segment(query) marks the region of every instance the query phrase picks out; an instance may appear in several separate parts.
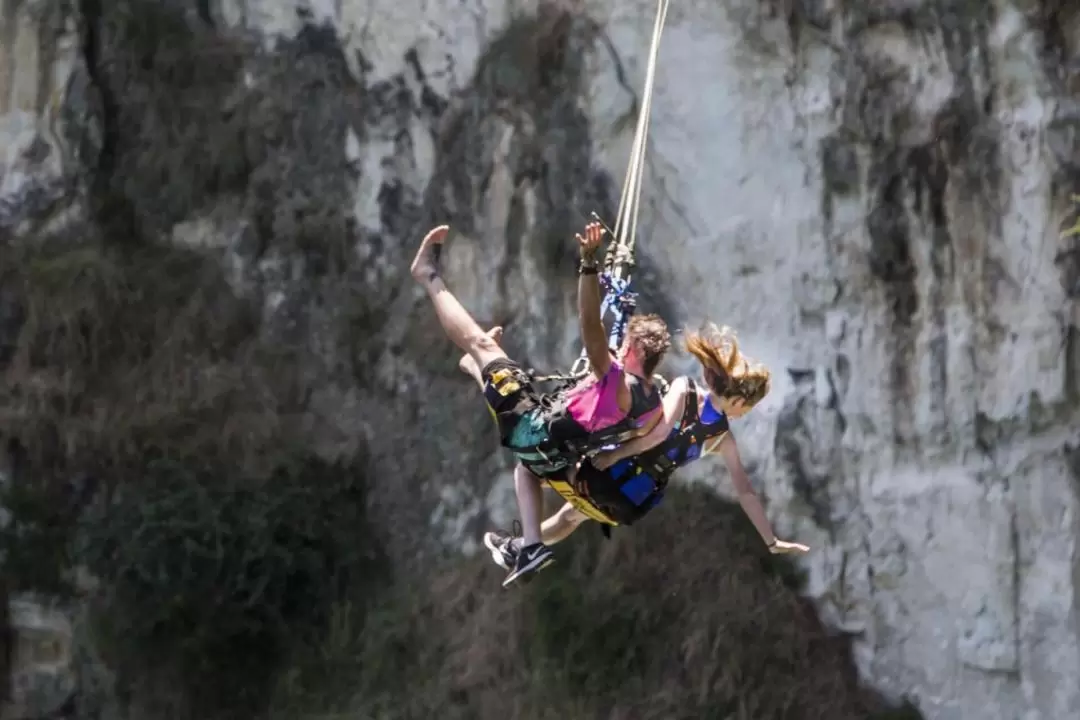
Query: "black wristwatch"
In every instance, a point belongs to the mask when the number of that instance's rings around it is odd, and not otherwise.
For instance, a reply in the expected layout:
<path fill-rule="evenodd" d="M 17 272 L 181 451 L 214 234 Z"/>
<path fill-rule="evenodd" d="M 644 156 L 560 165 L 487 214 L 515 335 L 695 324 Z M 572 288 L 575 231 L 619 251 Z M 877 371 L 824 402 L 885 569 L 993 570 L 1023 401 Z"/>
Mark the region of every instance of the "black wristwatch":
<path fill-rule="evenodd" d="M 578 275 L 594 275 L 598 274 L 598 263 L 594 257 L 587 259 L 582 256 L 578 269 Z"/>

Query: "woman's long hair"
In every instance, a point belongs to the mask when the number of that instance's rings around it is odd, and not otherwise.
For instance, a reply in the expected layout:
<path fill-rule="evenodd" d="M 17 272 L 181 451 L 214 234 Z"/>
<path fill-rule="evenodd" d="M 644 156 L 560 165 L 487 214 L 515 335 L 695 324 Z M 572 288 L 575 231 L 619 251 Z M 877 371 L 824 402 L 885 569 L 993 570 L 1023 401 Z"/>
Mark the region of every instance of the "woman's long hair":
<path fill-rule="evenodd" d="M 702 365 L 706 381 L 712 391 L 718 395 L 733 400 L 740 399 L 751 408 L 758 403 L 768 394 L 770 387 L 770 372 L 764 365 L 753 361 L 740 352 L 734 331 L 727 327 L 719 327 L 711 324 L 700 332 L 687 332 L 685 336 L 685 347 Z"/>

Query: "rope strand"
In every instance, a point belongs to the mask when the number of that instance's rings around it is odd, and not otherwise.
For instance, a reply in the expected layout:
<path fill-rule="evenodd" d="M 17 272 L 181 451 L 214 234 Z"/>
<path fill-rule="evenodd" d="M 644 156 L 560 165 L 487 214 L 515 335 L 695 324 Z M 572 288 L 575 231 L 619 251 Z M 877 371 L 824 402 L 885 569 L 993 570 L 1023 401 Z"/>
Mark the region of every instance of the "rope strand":
<path fill-rule="evenodd" d="M 658 0 L 658 8 L 650 50 L 644 90 L 614 230 L 613 243 L 605 260 L 603 273 L 599 277 L 603 294 L 600 311 L 601 320 L 609 310 L 613 315 L 613 323 L 608 338 L 608 347 L 614 352 L 621 343 L 630 319 L 636 307 L 636 296 L 630 291 L 631 271 L 635 249 L 648 128 L 659 44 L 668 8 L 668 0 Z M 562 403 L 566 392 L 576 385 L 589 374 L 588 353 L 583 349 L 568 375 L 539 376 L 534 370 L 527 371 L 535 382 L 559 382 L 558 399 L 551 402 Z M 669 384 L 663 377 L 652 375 L 661 393 L 666 393 Z M 571 489 L 578 498 L 587 497 L 587 493 L 579 486 Z M 606 532 L 609 526 L 602 524 Z M 600 220 L 594 212 L 593 217 Z"/>
<path fill-rule="evenodd" d="M 629 291 L 631 272 L 634 262 L 647 139 L 659 46 L 670 0 L 659 0 L 652 36 L 645 81 L 635 132 L 622 188 L 614 230 L 604 225 L 613 238 L 613 243 L 605 260 L 604 272 L 601 278 L 605 292 L 601 310 L 602 318 L 610 309 L 614 315 L 614 322 L 609 338 L 609 346 L 613 351 L 621 344 L 627 323 L 636 306 L 635 295 Z M 544 378 L 565 380 L 578 379 L 588 374 L 588 360 L 584 348 L 568 374 L 561 376 L 554 375 Z M 603 224 L 596 212 L 591 215 Z"/>

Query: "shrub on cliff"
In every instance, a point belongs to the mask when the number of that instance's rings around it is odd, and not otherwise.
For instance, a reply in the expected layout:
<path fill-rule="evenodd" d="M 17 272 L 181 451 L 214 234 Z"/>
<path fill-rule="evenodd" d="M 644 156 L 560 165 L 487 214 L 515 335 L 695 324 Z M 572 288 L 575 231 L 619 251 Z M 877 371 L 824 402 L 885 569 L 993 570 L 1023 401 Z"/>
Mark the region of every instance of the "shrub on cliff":
<path fill-rule="evenodd" d="M 558 548 L 558 563 L 527 585 L 507 592 L 497 587 L 501 575 L 485 556 L 448 563 L 427 582 L 402 585 L 382 600 L 366 627 L 336 633 L 325 649 L 323 673 L 306 687 L 291 686 L 281 695 L 275 718 L 345 717 L 462 720 L 566 720 L 599 717 L 676 720 L 751 718 L 755 720 L 918 720 L 911 707 L 893 709 L 858 683 L 846 638 L 830 633 L 774 565 L 787 562 L 768 555 L 740 509 L 707 489 L 675 487 L 657 514 L 605 541 L 588 524 Z"/>
<path fill-rule="evenodd" d="M 170 680 L 179 684 L 168 703 L 182 702 L 189 711 L 205 718 L 216 712 L 250 719 L 265 704 L 267 690 L 295 647 L 319 642 L 338 603 L 363 596 L 366 585 L 380 581 L 378 546 L 365 530 L 363 477 L 356 465 L 328 464 L 306 454 L 287 455 L 265 476 L 245 475 L 226 459 L 209 456 L 170 457 L 147 450 L 143 467 L 135 468 L 100 511 L 85 517 L 81 555 L 103 586 L 98 600 L 98 639 L 108 660 L 130 681 L 142 683 Z"/>
<path fill-rule="evenodd" d="M 289 441 L 301 437 L 305 397 L 295 357 L 263 346 L 254 307 L 232 293 L 215 258 L 185 249 L 148 245 L 120 250 L 87 234 L 16 248 L 0 257 L 0 273 L 21 313 L 0 389 L 0 434 L 8 445 L 12 480 L 3 500 L 14 516 L 1 535 L 5 576 L 11 590 L 56 592 L 70 567 L 83 564 L 101 581 L 93 612 L 103 655 L 136 704 L 159 703 L 176 711 L 155 716 L 204 717 L 235 711 L 247 719 L 266 698 L 264 691 L 294 646 L 316 643 L 337 602 L 354 603 L 379 576 L 377 546 L 366 532 L 361 462 L 326 464 Z"/>

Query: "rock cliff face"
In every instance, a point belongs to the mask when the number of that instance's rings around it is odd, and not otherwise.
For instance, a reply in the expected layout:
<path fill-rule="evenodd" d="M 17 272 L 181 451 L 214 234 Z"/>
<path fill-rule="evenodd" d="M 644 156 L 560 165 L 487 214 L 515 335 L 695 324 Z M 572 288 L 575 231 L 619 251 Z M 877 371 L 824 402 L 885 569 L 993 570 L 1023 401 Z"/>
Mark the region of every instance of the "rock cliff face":
<path fill-rule="evenodd" d="M 686 0 L 671 8 L 658 70 L 640 246 L 643 304 L 683 326 L 713 320 L 736 326 L 745 348 L 776 373 L 771 397 L 734 430 L 780 529 L 810 544 L 808 592 L 829 624 L 853 636 L 859 671 L 894 696 L 911 695 L 928 718 L 1057 719 L 1080 715 L 1080 305 L 1080 237 L 1060 233 L 1075 220 L 1071 197 L 1080 187 L 1080 12 L 1061 0 L 916 0 L 864 3 L 829 0 Z M 506 324 L 510 349 L 539 368 L 563 365 L 576 353 L 571 233 L 594 208 L 613 215 L 641 88 L 653 7 L 649 2 L 218 1 L 161 3 L 152 21 L 127 2 L 3 0 L 0 21 L 0 254 L 106 216 L 105 235 L 147 237 L 220 255 L 234 293 L 256 304 L 264 338 L 295 350 L 304 368 L 294 380 L 306 401 L 303 430 L 324 455 L 350 454 L 363 442 L 383 488 L 418 477 L 416 494 L 384 493 L 381 509 L 401 559 L 422 551 L 422 525 L 450 544 L 474 551 L 480 525 L 511 512 L 507 465 L 426 304 L 407 280 L 407 260 L 425 226 L 447 220 L 459 231 L 448 257 L 450 283 L 482 321 Z M 29 311 L 0 284 L 0 365 L 9 363 Z M 146 22 L 160 23 L 160 43 L 137 42 Z M 710 467 L 693 476 L 725 490 L 723 475 Z M 693 367 L 679 355 L 668 362 L 668 374 Z M 419 401 L 425 387 L 439 402 Z"/>

